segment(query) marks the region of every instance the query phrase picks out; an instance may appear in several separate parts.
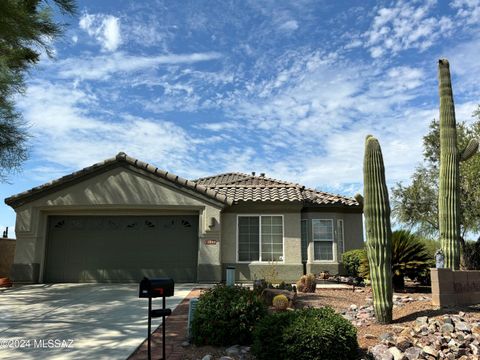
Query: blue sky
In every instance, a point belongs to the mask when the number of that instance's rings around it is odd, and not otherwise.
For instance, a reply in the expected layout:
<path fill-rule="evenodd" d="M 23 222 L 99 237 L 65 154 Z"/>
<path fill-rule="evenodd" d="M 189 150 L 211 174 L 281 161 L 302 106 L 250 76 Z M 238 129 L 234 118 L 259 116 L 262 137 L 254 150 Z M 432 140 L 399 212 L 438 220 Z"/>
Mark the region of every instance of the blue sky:
<path fill-rule="evenodd" d="M 406 182 L 422 158 L 422 136 L 427 132 L 429 122 L 438 115 L 436 65 L 439 57 L 450 59 L 458 120 L 472 121 L 471 114 L 479 102 L 480 54 L 480 0 L 426 1 L 194 1 L 80 1 L 78 17 L 63 20 L 69 23 L 65 35 L 54 43 L 55 59 L 43 58 L 40 64 L 29 73 L 27 93 L 18 99 L 18 105 L 30 127 L 30 157 L 21 173 L 10 177 L 10 184 L 1 184 L 0 196 L 4 198 L 110 157 L 121 151 L 189 179 L 225 171 L 264 172 L 269 176 L 297 182 L 326 191 L 350 195 L 362 190 L 362 163 L 364 139 L 368 133 L 377 136 L 383 146 L 388 183 Z M 15 214 L 8 206 L 0 205 L 0 227 L 14 227 Z"/>

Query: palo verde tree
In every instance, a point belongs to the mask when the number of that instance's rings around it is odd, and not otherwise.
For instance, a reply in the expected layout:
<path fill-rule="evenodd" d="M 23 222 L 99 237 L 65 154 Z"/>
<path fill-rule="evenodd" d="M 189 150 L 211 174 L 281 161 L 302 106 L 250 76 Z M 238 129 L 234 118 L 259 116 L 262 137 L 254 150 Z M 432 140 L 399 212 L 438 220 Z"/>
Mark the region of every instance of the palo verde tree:
<path fill-rule="evenodd" d="M 27 138 L 27 129 L 23 122 L 22 115 L 15 109 L 14 97 L 25 90 L 25 75 L 28 70 L 39 61 L 42 51 L 51 56 L 51 49 L 50 44 L 53 38 L 58 37 L 62 32 L 64 26 L 54 21 L 54 7 L 64 14 L 73 14 L 75 10 L 75 4 L 73 0 L 1 0 L 0 4 L 0 181 L 5 180 L 8 173 L 19 168 L 27 156 L 26 142 Z"/>

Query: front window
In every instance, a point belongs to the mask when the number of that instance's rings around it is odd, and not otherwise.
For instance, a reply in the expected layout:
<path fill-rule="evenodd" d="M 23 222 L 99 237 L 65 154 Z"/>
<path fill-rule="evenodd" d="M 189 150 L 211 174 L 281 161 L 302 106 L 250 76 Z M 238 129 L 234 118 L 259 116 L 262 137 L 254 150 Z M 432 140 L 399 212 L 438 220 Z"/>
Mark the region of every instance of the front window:
<path fill-rule="evenodd" d="M 238 216 L 238 261 L 283 261 L 283 220 L 282 216 Z"/>
<path fill-rule="evenodd" d="M 312 219 L 312 227 L 314 247 L 314 260 L 319 261 L 334 261 L 333 247 L 334 235 L 333 224 L 333 220 L 329 219 Z"/>

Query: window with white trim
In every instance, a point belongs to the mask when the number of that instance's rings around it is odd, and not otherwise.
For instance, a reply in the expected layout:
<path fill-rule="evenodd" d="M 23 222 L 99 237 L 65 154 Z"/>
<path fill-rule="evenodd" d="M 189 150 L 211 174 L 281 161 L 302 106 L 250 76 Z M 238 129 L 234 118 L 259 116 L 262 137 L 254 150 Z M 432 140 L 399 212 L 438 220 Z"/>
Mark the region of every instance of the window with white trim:
<path fill-rule="evenodd" d="M 238 261 L 283 261 L 283 216 L 261 216 L 238 216 Z"/>
<path fill-rule="evenodd" d="M 312 228 L 314 248 L 314 261 L 334 261 L 334 255 L 333 246 L 334 238 L 333 219 L 312 219 Z"/>

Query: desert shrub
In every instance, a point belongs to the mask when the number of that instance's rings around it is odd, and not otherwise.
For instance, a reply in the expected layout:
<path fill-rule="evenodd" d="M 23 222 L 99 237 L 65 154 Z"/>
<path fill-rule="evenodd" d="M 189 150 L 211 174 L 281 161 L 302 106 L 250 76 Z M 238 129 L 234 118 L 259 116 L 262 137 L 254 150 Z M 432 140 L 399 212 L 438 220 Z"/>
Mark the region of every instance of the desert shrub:
<path fill-rule="evenodd" d="M 434 260 L 429 253 L 423 241 L 414 234 L 404 230 L 399 230 L 392 233 L 392 276 L 393 285 L 396 290 L 400 290 L 404 288 L 404 277 L 406 276 L 413 280 L 424 281 L 424 277 L 428 276 L 429 270 L 434 264 Z M 370 271 L 368 257 L 361 261 L 359 268 L 359 275 L 365 278 L 369 279 Z"/>
<path fill-rule="evenodd" d="M 312 308 L 271 314 L 263 318 L 254 329 L 252 351 L 258 360 L 275 359 L 289 359 L 308 360 L 312 359 L 335 360 L 343 360 L 356 359 L 358 352 L 358 346 L 356 330 L 354 326 L 331 308 Z"/>
<path fill-rule="evenodd" d="M 279 284 L 274 286 L 275 289 L 285 290 L 292 291 L 296 291 L 296 288 L 289 283 L 283 281 Z"/>
<path fill-rule="evenodd" d="M 346 275 L 351 276 L 356 278 L 359 277 L 359 267 L 361 263 L 362 259 L 366 258 L 366 249 L 355 249 L 346 252 L 342 254 L 342 260 L 346 273 Z"/>
<path fill-rule="evenodd" d="M 273 299 L 272 304 L 276 310 L 284 310 L 288 308 L 289 302 L 288 298 L 285 295 L 281 294 L 280 295 L 276 295 Z"/>
<path fill-rule="evenodd" d="M 197 345 L 217 345 L 215 346 L 238 344 L 250 344 L 252 339 L 251 335 L 253 328 L 256 322 L 266 315 L 267 311 L 265 304 L 256 296 L 254 292 L 246 288 L 238 286 L 217 285 L 205 291 L 200 297 L 197 305 L 192 324 L 192 336 L 193 342 Z"/>
<path fill-rule="evenodd" d="M 306 293 L 311 293 L 315 292 L 316 288 L 316 284 L 315 275 L 310 273 L 311 274 L 304 275 L 297 281 L 296 286 L 298 291 Z"/>

